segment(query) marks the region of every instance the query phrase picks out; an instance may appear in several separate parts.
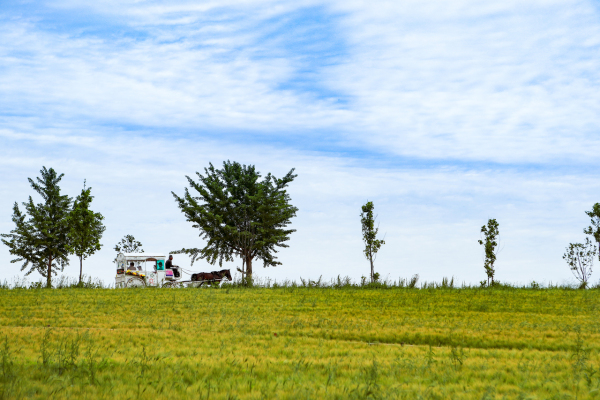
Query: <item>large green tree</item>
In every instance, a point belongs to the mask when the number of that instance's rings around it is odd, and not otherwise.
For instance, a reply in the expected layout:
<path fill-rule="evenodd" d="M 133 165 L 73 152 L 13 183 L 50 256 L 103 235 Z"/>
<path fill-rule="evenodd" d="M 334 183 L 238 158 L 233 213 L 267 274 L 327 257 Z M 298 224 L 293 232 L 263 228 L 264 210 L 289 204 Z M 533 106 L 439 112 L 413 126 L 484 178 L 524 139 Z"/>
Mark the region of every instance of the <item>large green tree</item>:
<path fill-rule="evenodd" d="M 269 173 L 263 180 L 254 165 L 246 166 L 236 162 L 223 162 L 223 169 L 216 169 L 211 162 L 204 175 L 196 172 L 198 182 L 186 176 L 193 193 L 186 187 L 183 197 L 173 194 L 179 207 L 193 227 L 200 229 L 200 237 L 206 240 L 205 248 L 182 249 L 172 253 L 182 253 L 190 255 L 193 263 L 197 258 L 206 259 L 209 263 L 222 265 L 223 261 L 233 261 L 234 256 L 241 257 L 245 268 L 241 270 L 245 281 L 251 282 L 254 259 L 262 260 L 265 267 L 280 265 L 275 256 L 278 247 L 288 247 L 287 242 L 294 229 L 286 229 L 298 209 L 290 204 L 290 197 L 286 190 L 287 185 L 296 177 L 291 169 L 281 180 Z"/>
<path fill-rule="evenodd" d="M 84 184 L 81 194 L 74 201 L 73 208 L 69 216 L 69 250 L 79 258 L 80 264 L 79 284 L 81 284 L 83 276 L 82 271 L 82 264 L 84 259 L 92 255 L 102 247 L 100 240 L 106 228 L 102 222 L 104 218 L 101 214 L 93 211 L 89 208 L 93 198 L 91 194 L 91 187 L 86 189 Z"/>
<path fill-rule="evenodd" d="M 381 239 L 377 239 L 378 230 L 375 226 L 374 206 L 373 202 L 369 201 L 361 207 L 361 223 L 363 236 L 363 240 L 365 244 L 365 248 L 363 251 L 370 264 L 370 274 L 371 282 L 376 282 L 376 275 L 374 269 L 374 263 L 377 253 L 385 241 Z"/>
<path fill-rule="evenodd" d="M 11 254 L 18 257 L 10 261 L 13 263 L 22 262 L 21 271 L 28 269 L 26 275 L 36 271 L 47 279 L 47 287 L 50 288 L 52 275 L 56 275 L 58 271 L 62 271 L 68 263 L 69 247 L 69 217 L 71 202 L 71 198 L 61 194 L 59 184 L 64 174 L 58 175 L 54 169 L 43 167 L 40 176 L 35 181 L 28 177 L 30 185 L 43 199 L 42 203 L 35 204 L 30 195 L 28 202 L 24 202 L 25 212 L 21 212 L 16 201 L 14 205 L 12 219 L 16 226 L 9 234 L 1 234 L 3 243 L 8 246 Z"/>

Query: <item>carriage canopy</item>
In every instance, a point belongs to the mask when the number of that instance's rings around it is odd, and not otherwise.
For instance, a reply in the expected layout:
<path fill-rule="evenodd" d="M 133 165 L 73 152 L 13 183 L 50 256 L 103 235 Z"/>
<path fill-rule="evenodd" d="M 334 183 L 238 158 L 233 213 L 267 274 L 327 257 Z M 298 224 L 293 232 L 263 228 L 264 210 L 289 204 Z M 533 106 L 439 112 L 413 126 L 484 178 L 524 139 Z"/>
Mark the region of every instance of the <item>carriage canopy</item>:
<path fill-rule="evenodd" d="M 146 267 L 146 263 L 154 266 L 157 271 L 164 270 L 165 266 L 166 255 L 162 253 L 119 253 L 116 258 L 118 270 L 126 270 L 132 261 L 136 267 Z M 145 270 L 148 268 L 143 268 L 141 269 Z"/>

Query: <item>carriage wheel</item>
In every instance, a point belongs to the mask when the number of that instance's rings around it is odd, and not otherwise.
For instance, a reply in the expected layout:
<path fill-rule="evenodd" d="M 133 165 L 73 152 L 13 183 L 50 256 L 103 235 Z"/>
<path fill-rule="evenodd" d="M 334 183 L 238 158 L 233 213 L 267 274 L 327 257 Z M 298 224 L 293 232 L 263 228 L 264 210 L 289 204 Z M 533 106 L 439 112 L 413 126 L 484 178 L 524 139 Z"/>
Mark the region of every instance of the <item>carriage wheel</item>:
<path fill-rule="evenodd" d="M 179 282 L 175 281 L 172 281 L 164 283 L 162 287 L 165 288 L 182 288 L 183 286 L 183 284 Z"/>
<path fill-rule="evenodd" d="M 139 278 L 132 277 L 128 279 L 125 285 L 126 288 L 137 287 L 145 287 L 146 285 L 145 281 L 144 280 Z"/>

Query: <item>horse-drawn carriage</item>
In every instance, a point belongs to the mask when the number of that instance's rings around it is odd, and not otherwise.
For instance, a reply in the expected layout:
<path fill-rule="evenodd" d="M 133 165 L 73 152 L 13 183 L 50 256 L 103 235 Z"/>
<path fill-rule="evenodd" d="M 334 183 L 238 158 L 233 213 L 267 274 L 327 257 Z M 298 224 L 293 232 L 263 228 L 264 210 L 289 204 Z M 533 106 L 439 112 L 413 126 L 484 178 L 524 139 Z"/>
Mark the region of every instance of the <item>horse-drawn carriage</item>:
<path fill-rule="evenodd" d="M 191 275 L 191 280 L 187 281 L 182 280 L 182 268 L 175 266 L 167 267 L 166 258 L 165 254 L 145 253 L 119 253 L 116 258 L 117 270 L 115 285 L 116 288 L 152 286 L 161 287 L 172 287 L 199 286 L 207 282 L 221 282 L 223 278 L 227 278 L 230 282 L 232 279 L 229 270 L 214 271 L 209 273 L 195 273 Z"/>

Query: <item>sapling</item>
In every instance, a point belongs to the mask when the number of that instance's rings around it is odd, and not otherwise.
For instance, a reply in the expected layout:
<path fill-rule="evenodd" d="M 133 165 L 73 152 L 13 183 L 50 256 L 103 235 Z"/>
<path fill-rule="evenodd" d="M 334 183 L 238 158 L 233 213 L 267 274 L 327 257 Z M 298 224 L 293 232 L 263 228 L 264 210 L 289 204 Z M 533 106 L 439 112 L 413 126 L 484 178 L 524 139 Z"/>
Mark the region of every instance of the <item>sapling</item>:
<path fill-rule="evenodd" d="M 374 263 L 378 251 L 385 242 L 383 239 L 377 239 L 378 230 L 375 226 L 375 222 L 376 216 L 373 215 L 374 206 L 373 202 L 368 202 L 362 206 L 361 221 L 363 236 L 363 240 L 365 244 L 365 248 L 363 251 L 370 264 L 370 277 L 372 283 L 376 281 L 374 267 Z"/>
<path fill-rule="evenodd" d="M 89 207 L 93 199 L 91 195 L 91 188 L 85 188 L 85 182 L 81 194 L 74 200 L 73 207 L 68 217 L 70 230 L 68 235 L 69 239 L 68 249 L 79 258 L 80 264 L 80 269 L 78 286 L 83 286 L 83 260 L 100 250 L 102 246 L 100 240 L 106 228 L 102 222 L 104 218 L 100 213 L 93 212 Z"/>
<path fill-rule="evenodd" d="M 489 219 L 487 225 L 482 226 L 481 232 L 484 236 L 484 239 L 477 240 L 479 244 L 484 246 L 485 257 L 484 262 L 484 267 L 487 277 L 487 283 L 489 287 L 490 279 L 493 286 L 494 283 L 495 267 L 494 265 L 497 257 L 497 252 L 496 248 L 498 244 L 499 229 L 499 225 L 496 219 Z"/>
<path fill-rule="evenodd" d="M 143 246 L 141 242 L 137 241 L 133 235 L 125 235 L 121 241 L 115 245 L 114 250 L 118 253 L 143 253 L 144 251 L 142 247 Z"/>
<path fill-rule="evenodd" d="M 592 273 L 593 262 L 596 255 L 597 250 L 594 243 L 587 237 L 585 243 L 570 243 L 563 257 L 569 266 L 575 277 L 579 281 L 581 290 L 587 287 L 589 279 Z"/>

